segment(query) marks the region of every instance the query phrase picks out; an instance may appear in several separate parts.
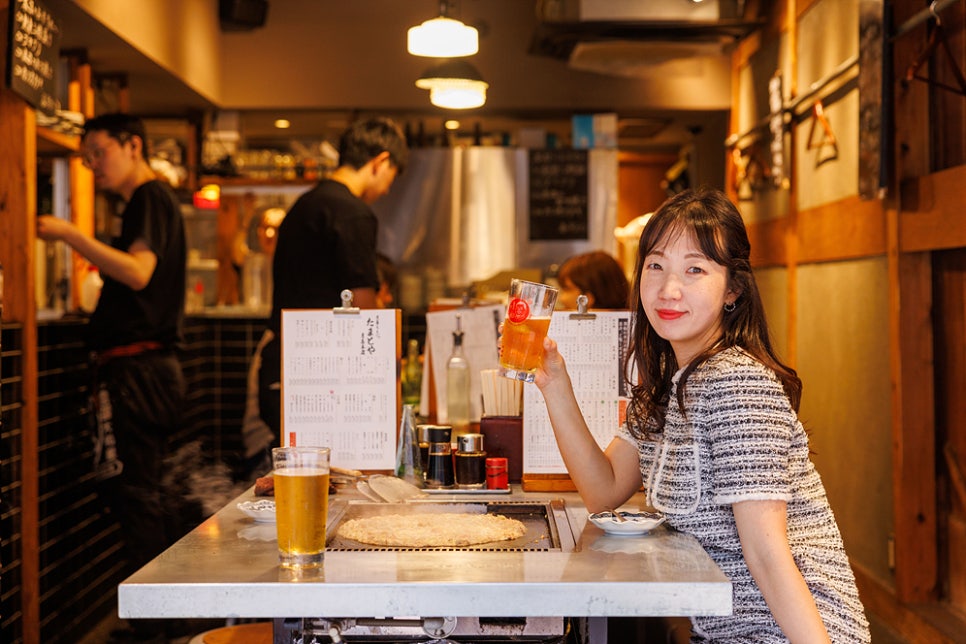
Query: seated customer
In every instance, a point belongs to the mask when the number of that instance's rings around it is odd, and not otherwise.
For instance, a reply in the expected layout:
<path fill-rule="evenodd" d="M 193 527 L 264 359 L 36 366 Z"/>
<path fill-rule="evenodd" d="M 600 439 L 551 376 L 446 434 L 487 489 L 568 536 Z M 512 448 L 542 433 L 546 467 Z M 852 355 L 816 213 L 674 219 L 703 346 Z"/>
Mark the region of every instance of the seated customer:
<path fill-rule="evenodd" d="M 382 253 L 377 253 L 377 272 L 380 283 L 379 289 L 376 294 L 376 299 L 378 308 L 391 308 L 395 300 L 395 295 L 398 279 L 398 273 L 394 264 L 390 258 Z"/>
<path fill-rule="evenodd" d="M 581 294 L 587 295 L 588 301 L 588 309 L 626 309 L 628 305 L 629 285 L 622 268 L 614 257 L 603 251 L 593 251 L 569 257 L 560 267 L 557 276 L 560 287 L 557 303 L 557 309 L 573 310 L 577 309 L 577 297 Z"/>

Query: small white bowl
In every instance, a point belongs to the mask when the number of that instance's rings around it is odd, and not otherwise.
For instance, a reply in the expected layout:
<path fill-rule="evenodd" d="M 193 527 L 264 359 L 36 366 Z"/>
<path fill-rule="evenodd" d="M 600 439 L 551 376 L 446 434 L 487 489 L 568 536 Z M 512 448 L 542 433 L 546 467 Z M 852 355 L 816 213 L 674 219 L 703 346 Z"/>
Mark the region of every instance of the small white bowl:
<path fill-rule="evenodd" d="M 238 509 L 256 521 L 264 523 L 275 522 L 275 504 L 274 500 L 268 499 L 262 499 L 255 501 L 245 501 L 237 504 Z"/>
<path fill-rule="evenodd" d="M 606 511 L 590 515 L 589 520 L 609 534 L 620 535 L 638 535 L 645 534 L 665 522 L 665 516 L 649 512 L 630 512 L 620 511 L 616 514 L 625 520 L 621 521 L 615 517 L 615 512 Z"/>

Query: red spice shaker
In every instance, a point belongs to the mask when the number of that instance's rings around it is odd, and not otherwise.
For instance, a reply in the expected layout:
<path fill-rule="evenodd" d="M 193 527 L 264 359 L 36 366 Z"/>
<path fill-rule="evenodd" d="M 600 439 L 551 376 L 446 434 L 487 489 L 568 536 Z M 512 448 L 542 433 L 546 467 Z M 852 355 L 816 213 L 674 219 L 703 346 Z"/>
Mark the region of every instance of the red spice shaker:
<path fill-rule="evenodd" d="M 486 485 L 487 489 L 508 489 L 508 465 L 507 458 L 503 457 L 491 457 L 486 459 L 485 463 L 486 475 Z"/>

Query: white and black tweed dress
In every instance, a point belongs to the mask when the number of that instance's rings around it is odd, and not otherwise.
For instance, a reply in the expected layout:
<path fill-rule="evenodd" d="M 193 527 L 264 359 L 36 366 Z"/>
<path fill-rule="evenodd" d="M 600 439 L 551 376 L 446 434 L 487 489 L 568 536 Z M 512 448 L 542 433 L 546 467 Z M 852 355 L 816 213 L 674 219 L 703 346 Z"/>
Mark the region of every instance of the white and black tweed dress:
<path fill-rule="evenodd" d="M 808 438 L 774 373 L 740 349 L 732 348 L 719 353 L 690 374 L 685 391 L 686 418 L 677 405 L 676 390 L 671 395 L 664 431 L 655 441 L 637 441 L 623 427 L 618 434 L 639 447 L 641 468 L 649 503 L 667 516 L 667 525 L 696 537 L 733 583 L 733 615 L 725 617 L 700 617 L 692 618 L 694 641 L 716 641 L 770 643 L 787 641 L 771 614 L 745 562 L 731 507 L 734 502 L 753 500 L 781 500 L 787 502 L 787 532 L 792 554 L 812 593 L 832 641 L 851 644 L 871 641 L 868 625 L 836 522 L 819 476 L 809 458 Z M 675 390 L 680 372 L 673 377 Z"/>

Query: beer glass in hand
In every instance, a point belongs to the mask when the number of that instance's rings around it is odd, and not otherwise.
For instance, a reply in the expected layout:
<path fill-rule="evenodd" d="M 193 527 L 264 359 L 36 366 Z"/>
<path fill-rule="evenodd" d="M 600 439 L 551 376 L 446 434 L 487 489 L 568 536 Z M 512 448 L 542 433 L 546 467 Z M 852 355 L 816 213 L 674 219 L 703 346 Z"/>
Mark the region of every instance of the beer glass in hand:
<path fill-rule="evenodd" d="M 502 330 L 500 360 L 500 372 L 503 376 L 528 382 L 533 382 L 536 369 L 540 366 L 543 352 L 543 341 L 547 334 L 559 289 L 547 285 L 516 279 L 512 279 L 504 324 Z"/>

